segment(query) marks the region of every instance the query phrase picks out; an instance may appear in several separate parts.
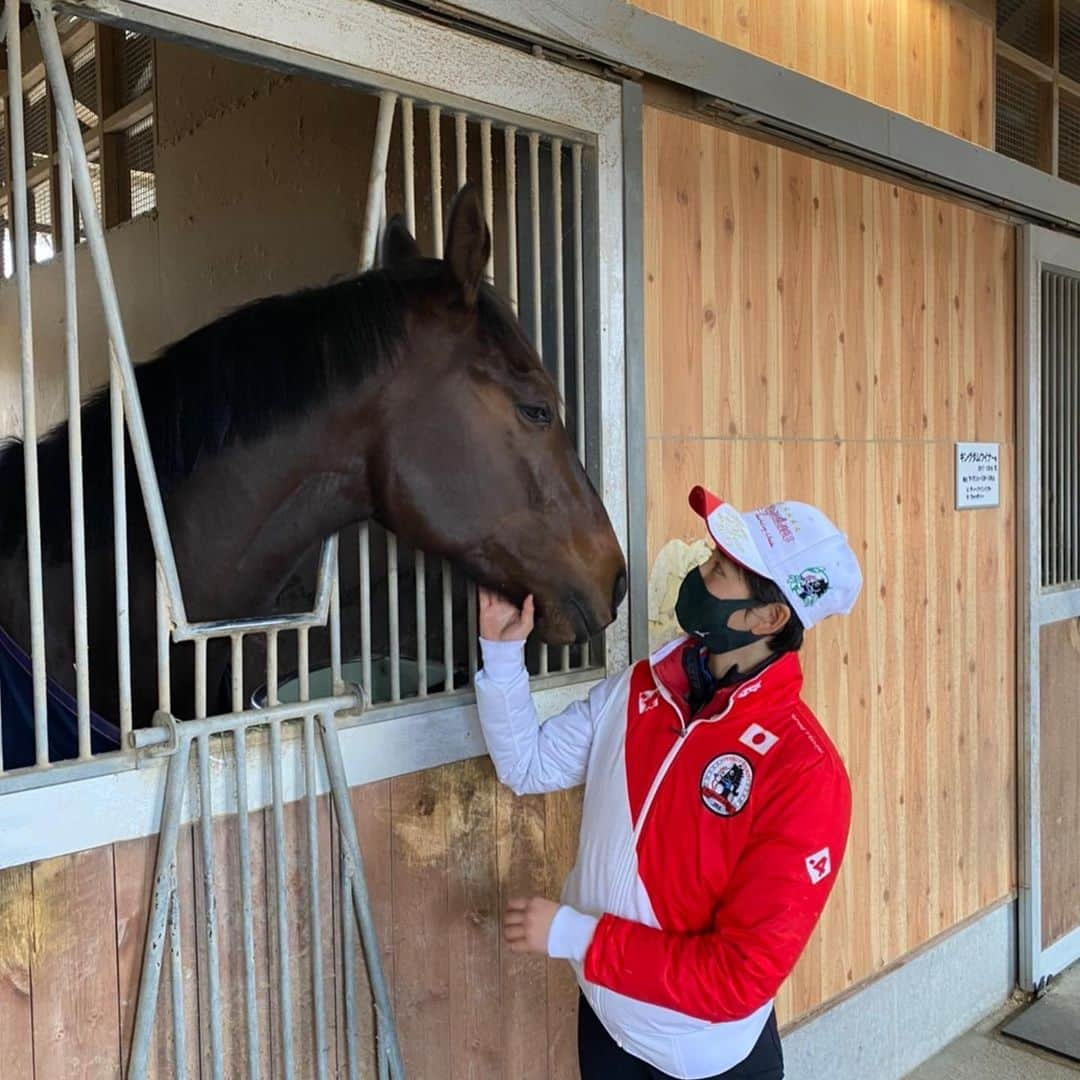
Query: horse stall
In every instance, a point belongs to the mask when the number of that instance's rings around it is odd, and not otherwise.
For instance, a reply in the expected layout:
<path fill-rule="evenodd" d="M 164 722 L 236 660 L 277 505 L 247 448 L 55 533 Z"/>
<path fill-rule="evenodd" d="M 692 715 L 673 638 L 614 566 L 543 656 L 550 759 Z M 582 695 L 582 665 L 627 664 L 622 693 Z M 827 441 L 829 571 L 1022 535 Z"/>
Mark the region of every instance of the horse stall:
<path fill-rule="evenodd" d="M 569 1076 L 575 1051 L 573 978 L 558 965 L 516 958 L 500 947 L 498 921 L 507 896 L 557 889 L 574 856 L 577 796 L 517 799 L 500 789 L 484 756 L 470 686 L 478 663 L 474 578 L 537 594 L 543 643 L 529 644 L 540 710 L 551 712 L 628 658 L 625 617 L 606 627 L 624 592 L 625 507 L 620 90 L 617 85 L 375 5 L 349 4 L 344 24 L 308 23 L 307 38 L 238 31 L 132 4 L 8 4 L 4 187 L 3 353 L 0 357 L 4 542 L 0 907 L 0 1076 Z M 420 329 L 431 355 L 405 360 L 391 294 L 354 282 L 358 269 L 414 259 L 411 234 L 424 254 L 476 270 L 505 300 L 481 298 L 485 343 L 455 340 L 453 324 Z M 463 400 L 499 384 L 529 423 L 541 409 L 520 387 L 538 387 L 556 437 L 518 446 L 502 427 L 471 422 Z M 429 297 L 441 264 L 417 262 L 401 280 L 430 280 L 418 321 L 462 301 Z M 507 472 L 528 476 L 539 517 L 506 485 Z M 378 427 L 361 381 L 384 380 L 375 411 L 399 408 Z M 489 222 L 492 246 L 485 264 L 479 215 Z"/>

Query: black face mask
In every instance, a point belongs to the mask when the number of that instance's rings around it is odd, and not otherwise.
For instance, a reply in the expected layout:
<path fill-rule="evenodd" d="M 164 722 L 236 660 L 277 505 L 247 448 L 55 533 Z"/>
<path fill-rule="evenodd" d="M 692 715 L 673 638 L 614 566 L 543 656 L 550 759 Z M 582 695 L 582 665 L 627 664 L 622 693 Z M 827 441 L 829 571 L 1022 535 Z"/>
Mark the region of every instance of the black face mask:
<path fill-rule="evenodd" d="M 761 602 L 751 599 L 718 599 L 709 592 L 699 568 L 694 567 L 686 576 L 681 585 L 675 608 L 676 619 L 685 631 L 700 638 L 711 653 L 720 654 L 763 640 L 762 636 L 748 631 L 733 629 L 728 626 L 728 620 L 737 612 L 761 607 Z"/>

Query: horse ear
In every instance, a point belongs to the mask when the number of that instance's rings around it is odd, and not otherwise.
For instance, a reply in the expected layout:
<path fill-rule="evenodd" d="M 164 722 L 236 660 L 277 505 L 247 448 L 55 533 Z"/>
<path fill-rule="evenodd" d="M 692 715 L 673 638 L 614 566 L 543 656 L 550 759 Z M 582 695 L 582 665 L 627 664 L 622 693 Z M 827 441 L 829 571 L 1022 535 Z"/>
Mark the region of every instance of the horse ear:
<path fill-rule="evenodd" d="M 475 303 L 481 278 L 490 256 L 491 246 L 490 232 L 484 217 L 480 196 L 474 183 L 468 181 L 457 194 L 450 210 L 444 257 L 450 268 L 455 279 L 461 287 L 466 304 L 470 307 Z"/>
<path fill-rule="evenodd" d="M 382 242 L 381 266 L 394 267 L 421 258 L 420 248 L 405 223 L 401 214 L 395 216 L 387 223 Z"/>

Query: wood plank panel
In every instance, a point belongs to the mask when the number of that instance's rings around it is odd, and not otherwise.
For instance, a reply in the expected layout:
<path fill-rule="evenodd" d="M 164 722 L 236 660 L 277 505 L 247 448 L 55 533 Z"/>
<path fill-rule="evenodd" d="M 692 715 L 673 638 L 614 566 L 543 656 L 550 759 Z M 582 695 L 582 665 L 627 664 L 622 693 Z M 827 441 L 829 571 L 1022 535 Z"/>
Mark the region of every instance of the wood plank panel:
<path fill-rule="evenodd" d="M 630 0 L 635 6 L 895 111 L 984 146 L 993 146 L 991 101 L 994 54 L 994 22 L 955 0 L 832 0 L 828 4 L 802 0 L 777 0 L 769 4 L 746 4 L 740 0 Z"/>
<path fill-rule="evenodd" d="M 782 496 L 817 502 L 843 526 L 863 560 L 865 592 L 853 615 L 812 630 L 804 654 L 808 699 L 837 741 L 853 782 L 853 823 L 843 878 L 810 945 L 777 1002 L 780 1015 L 791 1020 L 1009 894 L 1015 883 L 1015 784 L 1012 566 L 1015 560 L 1013 358 L 1015 234 L 1010 226 L 964 208 L 650 108 L 645 115 L 646 147 L 705 160 L 691 204 L 715 207 L 700 214 L 700 234 L 684 241 L 678 276 L 668 281 L 662 264 L 653 265 L 646 314 L 647 392 L 722 398 L 701 406 L 701 428 L 689 434 L 651 406 L 647 434 L 647 525 L 650 560 L 670 538 L 697 539 L 701 525 L 684 503 L 689 486 L 701 482 L 746 508 Z M 998 509 L 956 513 L 952 453 L 958 440 L 995 441 L 1002 446 L 1002 504 Z M 700 263 L 704 287 L 681 335 L 654 316 L 684 302 L 685 261 Z M 646 175 L 646 247 L 666 232 L 659 170 Z M 674 354 L 686 335 L 703 340 L 700 393 Z M 729 313 L 737 325 L 718 334 L 705 317 L 708 308 Z M 739 370 L 708 372 L 708 365 L 727 362 Z"/>
<path fill-rule="evenodd" d="M 33 1042 L 31 984 L 31 946 L 33 930 L 33 894 L 31 866 L 19 866 L 0 869 L 0 1029 L 5 1035 L 0 1041 L 0 1080 L 22 1080 L 33 1075 Z"/>
<path fill-rule="evenodd" d="M 1080 787 L 1080 741 L 1075 737 L 1080 725 L 1080 620 L 1074 619 L 1044 627 L 1040 631 L 1040 778 L 1043 793 L 1040 826 L 1043 856 L 1042 899 L 1043 948 L 1048 947 L 1080 923 L 1080 807 L 1076 795 Z"/>
<path fill-rule="evenodd" d="M 110 1077 L 120 1075 L 120 1056 L 113 849 L 106 847 L 35 863 L 32 869 L 34 921 L 31 961 L 34 1072 L 37 1077 L 91 1076 Z"/>

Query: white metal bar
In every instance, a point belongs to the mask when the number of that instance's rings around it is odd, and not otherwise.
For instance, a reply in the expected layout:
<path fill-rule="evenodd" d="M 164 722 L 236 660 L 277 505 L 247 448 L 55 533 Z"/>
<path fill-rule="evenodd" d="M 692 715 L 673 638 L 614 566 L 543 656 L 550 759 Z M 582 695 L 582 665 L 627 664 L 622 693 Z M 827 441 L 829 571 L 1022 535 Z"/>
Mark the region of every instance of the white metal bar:
<path fill-rule="evenodd" d="M 453 690 L 454 645 L 453 636 L 454 626 L 453 617 L 452 568 L 450 562 L 444 559 L 441 564 L 443 631 L 443 661 L 445 666 L 444 681 L 444 690 L 449 691 Z"/>
<path fill-rule="evenodd" d="M 428 108 L 429 126 L 429 142 L 432 200 L 433 249 L 437 258 L 443 258 L 444 249 L 442 191 L 441 130 L 441 110 L 439 106 L 433 105 Z"/>
<path fill-rule="evenodd" d="M 145 1079 L 161 970 L 167 917 L 176 897 L 175 859 L 180 819 L 190 757 L 190 737 L 181 737 L 168 767 L 160 830 L 155 875 L 156 886 L 153 894 L 144 947 L 144 956 L 129 1058 L 129 1076 L 136 1080 Z"/>
<path fill-rule="evenodd" d="M 324 997 L 321 913 L 321 879 L 319 871 L 319 852 L 315 757 L 316 751 L 314 718 L 308 715 L 303 722 L 305 793 L 309 887 L 309 918 L 316 1077 L 320 1080 L 327 1078 L 328 1060 L 327 1036 Z"/>
<path fill-rule="evenodd" d="M 1063 431 L 1063 437 L 1066 441 L 1068 466 L 1066 483 L 1068 526 L 1067 579 L 1074 584 L 1080 579 L 1080 554 L 1077 549 L 1080 542 L 1080 498 L 1077 454 L 1080 413 L 1078 406 L 1078 394 L 1080 359 L 1080 283 L 1075 276 L 1070 275 L 1070 349 L 1067 361 L 1066 421 Z"/>
<path fill-rule="evenodd" d="M 14 257 L 17 291 L 22 404 L 26 526 L 35 747 L 36 765 L 43 768 L 49 765 L 48 746 L 44 612 L 38 480 L 37 434 L 29 261 L 29 234 L 22 85 L 21 40 L 17 2 L 10 0 L 5 4 L 5 26 L 7 30 L 8 112 L 13 189 L 10 196 L 14 226 Z"/>
<path fill-rule="evenodd" d="M 564 290 L 563 225 L 563 190 L 562 169 L 563 141 L 556 137 L 551 144 L 553 204 L 553 221 L 555 312 L 556 367 L 560 414 L 565 424 L 566 375 Z M 570 649 L 568 645 L 560 649 L 560 670 L 566 672 L 570 670 Z"/>
<path fill-rule="evenodd" d="M 482 203 L 491 238 L 491 248 L 485 271 L 486 280 L 490 283 L 494 283 L 495 237 L 494 193 L 493 186 L 492 139 L 492 121 L 486 118 L 480 121 L 481 161 L 481 181 Z"/>
<path fill-rule="evenodd" d="M 1067 336 L 1067 317 L 1066 286 L 1064 276 L 1059 274 L 1057 278 L 1058 304 L 1058 317 L 1055 377 L 1055 411 L 1053 436 L 1056 450 L 1056 463 L 1054 492 L 1056 509 L 1054 538 L 1055 554 L 1055 585 L 1063 582 L 1064 514 L 1065 491 L 1064 476 L 1064 422 L 1063 379 L 1066 360 Z"/>
<path fill-rule="evenodd" d="M 119 704 L 119 722 L 122 745 L 126 745 L 132 726 L 129 586 L 128 575 L 127 526 L 123 380 L 114 347 L 110 342 L 110 406 L 113 483 L 112 488 L 114 533 L 113 537 L 116 605 L 117 664 Z"/>
<path fill-rule="evenodd" d="M 254 920 L 254 906 L 251 875 L 250 832 L 246 743 L 246 728 L 238 727 L 232 730 L 234 750 L 240 878 L 240 896 L 242 920 L 245 1022 L 249 1080 L 258 1080 L 259 1071 L 260 1043 L 255 965 Z M 234 659 L 238 651 L 239 638 L 234 637 Z M 234 709 L 238 692 L 234 682 Z"/>
<path fill-rule="evenodd" d="M 340 588 L 340 576 L 337 544 L 335 542 L 332 563 L 330 590 L 329 623 L 331 662 L 331 681 L 333 694 L 341 694 L 344 689 L 342 669 Z"/>
<path fill-rule="evenodd" d="M 457 173 L 457 186 L 458 190 L 466 184 L 467 180 L 467 117 L 465 113 L 458 111 L 455 115 L 456 161 Z"/>
<path fill-rule="evenodd" d="M 186 1026 L 184 1002 L 184 981 L 179 903 L 179 895 L 177 887 L 176 861 L 174 857 L 170 875 L 172 899 L 169 905 L 168 926 L 170 949 L 170 976 L 174 1043 L 175 1075 L 181 1077 L 186 1075 Z"/>
<path fill-rule="evenodd" d="M 83 495 L 81 420 L 76 270 L 75 265 L 75 218 L 72 188 L 70 149 L 62 129 L 58 131 L 60 147 L 59 181 L 62 237 L 61 244 L 65 283 L 65 345 L 72 564 L 76 691 L 79 758 L 84 759 L 91 757 L 85 530 Z"/>
<path fill-rule="evenodd" d="M 359 526 L 359 548 L 361 647 L 361 673 L 364 692 L 368 705 L 372 700 L 372 651 L 371 606 L 370 533 L 369 524 L 365 521 Z"/>
<path fill-rule="evenodd" d="M 1053 347 L 1052 340 L 1050 312 L 1052 305 L 1052 279 L 1044 270 L 1038 278 L 1042 304 L 1042 317 L 1039 329 L 1041 340 L 1040 366 L 1041 370 L 1041 385 L 1039 425 L 1040 431 L 1049 421 L 1049 409 L 1050 391 L 1049 365 Z M 1045 587 L 1049 580 L 1048 541 L 1050 526 L 1050 503 L 1047 497 L 1050 473 L 1050 439 L 1048 431 L 1041 441 L 1041 471 L 1040 478 L 1041 530 L 1039 538 L 1039 553 L 1040 563 L 1039 584 Z"/>
<path fill-rule="evenodd" d="M 387 530 L 386 541 L 389 632 L 389 649 L 391 702 L 401 701 L 400 654 L 399 583 L 398 554 L 397 537 Z"/>
<path fill-rule="evenodd" d="M 539 134 L 531 131 L 528 136 L 529 152 L 529 194 L 531 225 L 531 242 L 533 341 L 538 355 L 543 358 L 543 335 L 541 233 L 539 162 Z M 544 643 L 539 646 L 539 673 L 543 675 L 549 672 L 549 649 Z"/>
<path fill-rule="evenodd" d="M 426 588 L 426 561 L 424 553 L 418 550 L 415 554 L 414 572 L 415 576 L 416 630 L 417 640 L 418 697 L 427 697 L 427 611 Z"/>
<path fill-rule="evenodd" d="M 516 155 L 516 128 L 509 126 L 504 131 L 505 161 L 505 177 L 507 208 L 507 246 L 508 256 L 507 295 L 513 311 L 517 315 L 519 310 L 518 271 L 517 196 Z"/>
<path fill-rule="evenodd" d="M 342 845 L 339 861 L 340 890 L 341 898 L 340 902 L 342 929 L 342 976 L 344 987 L 343 995 L 345 1011 L 347 1067 L 350 1080 L 360 1080 L 359 1051 L 357 1033 L 355 941 L 355 931 L 353 913 L 352 889 L 345 851 Z"/>
<path fill-rule="evenodd" d="M 245 704 L 243 700 L 243 635 L 235 633 L 230 636 L 231 646 L 231 660 L 230 664 L 231 686 L 231 708 L 238 713 L 244 710 Z"/>
<path fill-rule="evenodd" d="M 289 1080 L 295 1075 L 292 1020 L 293 1006 L 290 965 L 290 950 L 288 936 L 288 902 L 283 801 L 283 785 L 281 761 L 281 721 L 273 719 L 270 723 L 270 747 L 272 782 L 272 812 L 276 922 L 280 1031 L 280 1050 L 283 1075 Z"/>
<path fill-rule="evenodd" d="M 158 697 L 158 709 L 163 712 L 171 713 L 170 644 L 170 634 L 168 618 L 168 602 L 165 584 L 159 566 L 155 564 L 156 650 Z"/>
<path fill-rule="evenodd" d="M 384 90 L 380 95 L 379 109 L 369 177 L 361 246 L 360 271 L 366 270 L 374 263 L 378 236 L 378 227 L 385 205 L 385 188 L 388 156 L 397 94 Z"/>
<path fill-rule="evenodd" d="M 584 273 L 584 253 L 582 165 L 583 146 L 575 141 L 572 145 L 572 182 L 574 261 L 574 336 L 575 418 L 575 445 L 583 468 L 587 468 L 586 423 L 587 411 L 585 373 Z M 590 661 L 590 645 L 587 640 L 581 647 L 581 666 L 588 668 Z"/>
<path fill-rule="evenodd" d="M 202 884 L 204 903 L 203 918 L 208 967 L 207 976 L 211 1062 L 211 1074 L 214 1080 L 223 1080 L 224 1071 L 221 1017 L 220 965 L 219 961 L 213 826 L 213 813 L 209 761 L 210 756 L 209 735 L 204 734 L 197 737 L 197 751 L 199 786 L 200 830 L 202 861 Z M 202 650 L 202 676 L 205 681 L 205 644 L 200 642 L 197 646 L 197 669 L 199 650 Z"/>
<path fill-rule="evenodd" d="M 406 225 L 411 234 L 415 236 L 415 147 L 414 124 L 414 101 L 404 97 L 401 102 L 404 191 L 405 215 Z"/>

